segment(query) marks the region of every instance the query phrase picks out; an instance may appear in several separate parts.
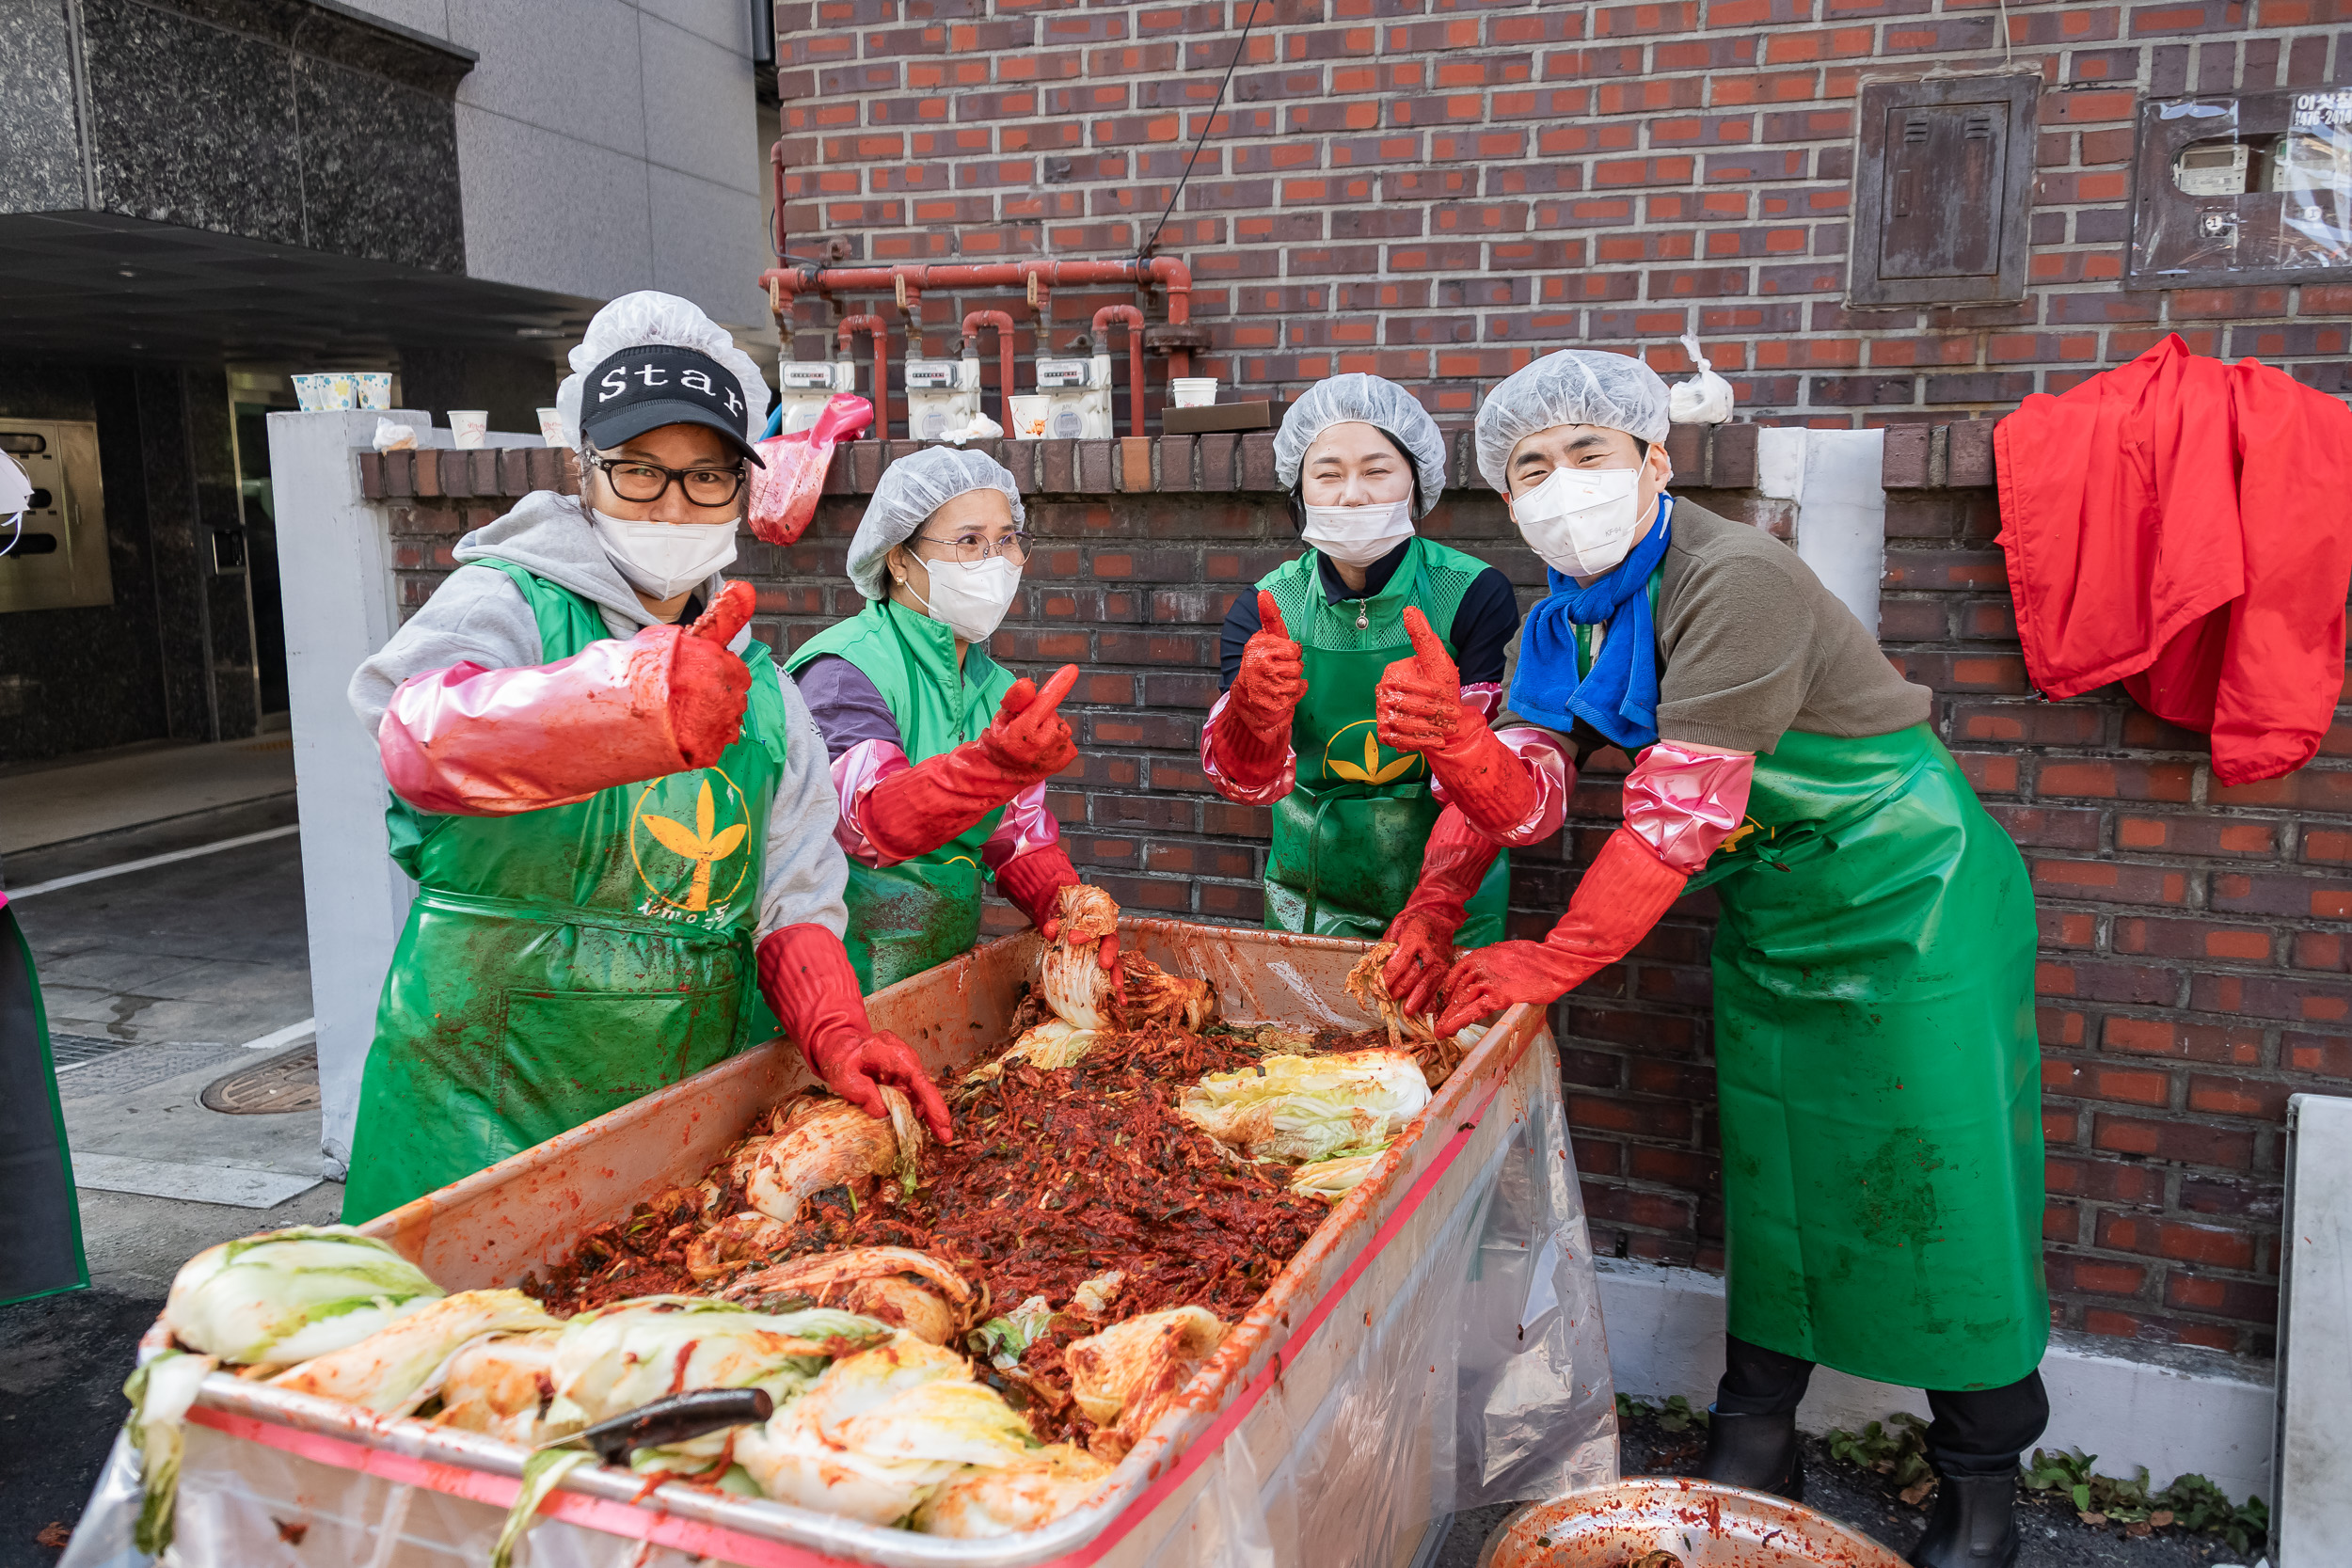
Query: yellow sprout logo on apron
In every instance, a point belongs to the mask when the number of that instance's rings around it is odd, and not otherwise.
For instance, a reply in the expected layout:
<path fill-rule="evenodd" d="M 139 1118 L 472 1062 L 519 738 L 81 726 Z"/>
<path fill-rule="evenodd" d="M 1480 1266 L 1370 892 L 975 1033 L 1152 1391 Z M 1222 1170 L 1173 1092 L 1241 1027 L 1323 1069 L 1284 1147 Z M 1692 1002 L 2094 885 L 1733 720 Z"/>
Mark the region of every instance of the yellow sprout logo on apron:
<path fill-rule="evenodd" d="M 1397 753 L 1393 760 L 1384 765 L 1381 760 L 1382 752 L 1374 720 L 1365 720 L 1352 723 L 1334 734 L 1327 744 L 1323 765 L 1326 777 L 1374 786 L 1386 785 L 1410 774 L 1423 761 L 1417 752 Z M 1359 728 L 1363 729 L 1361 765 L 1334 758 L 1333 752 L 1340 750 L 1346 736 Z"/>
<path fill-rule="evenodd" d="M 700 773 L 676 773 L 649 783 L 634 803 L 628 833 L 631 860 L 644 887 L 668 907 L 691 913 L 705 912 L 711 908 L 714 874 L 723 862 L 736 860 L 733 875 L 719 896 L 723 903 L 732 898 L 748 873 L 752 857 L 739 855 L 750 832 L 742 793 L 723 771 L 714 767 Z M 664 806 L 675 811 L 689 781 L 699 781 L 693 800 L 691 826 L 651 809 Z M 725 786 L 726 815 L 737 819 L 723 826 L 719 825 L 719 800 L 711 785 L 713 775 Z M 675 861 L 685 862 L 692 868 L 684 899 L 674 897 L 680 867 Z M 640 828 L 652 843 L 641 844 Z"/>

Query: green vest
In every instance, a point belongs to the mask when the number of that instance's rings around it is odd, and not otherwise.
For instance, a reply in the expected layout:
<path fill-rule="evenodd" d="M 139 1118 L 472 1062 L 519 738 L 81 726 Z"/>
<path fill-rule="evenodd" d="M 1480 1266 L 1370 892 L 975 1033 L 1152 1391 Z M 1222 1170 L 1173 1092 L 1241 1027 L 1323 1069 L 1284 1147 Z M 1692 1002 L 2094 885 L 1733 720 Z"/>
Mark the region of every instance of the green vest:
<path fill-rule="evenodd" d="M 813 660 L 827 654 L 846 659 L 874 685 L 897 721 L 907 760 L 918 764 L 979 737 L 1016 677 L 993 660 L 983 644 L 971 643 L 959 669 L 951 628 L 885 598 L 869 601 L 859 613 L 817 634 L 786 658 L 786 673 L 796 675 Z M 983 871 L 979 852 L 1003 816 L 1000 806 L 961 834 L 924 855 L 879 868 L 850 861 L 846 944 L 862 988 L 868 994 L 957 957 L 975 945 L 979 932 Z"/>
<path fill-rule="evenodd" d="M 1418 607 L 1453 655 L 1449 635 L 1459 602 L 1486 563 L 1418 536 L 1380 594 L 1359 600 L 1329 602 L 1319 580 L 1320 553 L 1312 550 L 1268 574 L 1257 586 L 1274 594 L 1286 627 L 1301 646 L 1308 691 L 1295 711 L 1291 743 L 1296 756 L 1296 787 L 1273 807 L 1273 836 L 1265 877 L 1265 928 L 1377 942 L 1413 892 L 1429 837 L 1442 808 L 1430 791 L 1428 768 L 1421 754 L 1386 750 L 1375 734 L 1375 690 L 1387 666 L 1413 652 L 1401 617 L 1407 607 Z M 1455 940 L 1465 949 L 1501 940 L 1508 895 L 1508 852 L 1503 851 L 1467 906 L 1469 917 Z"/>
<path fill-rule="evenodd" d="M 358 1224 L 691 1074 L 779 1031 L 758 995 L 754 953 L 771 807 L 787 750 L 786 705 L 769 649 L 755 641 L 742 653 L 754 678 L 741 735 L 712 767 L 606 789 L 581 802 L 501 816 L 437 816 L 392 798 L 387 816 L 392 857 L 420 886 L 385 983 L 375 1038 L 365 1067 L 343 1216 Z M 515 564 L 486 562 L 514 580 L 536 613 L 544 663 L 566 658 L 610 635 L 596 606 Z"/>

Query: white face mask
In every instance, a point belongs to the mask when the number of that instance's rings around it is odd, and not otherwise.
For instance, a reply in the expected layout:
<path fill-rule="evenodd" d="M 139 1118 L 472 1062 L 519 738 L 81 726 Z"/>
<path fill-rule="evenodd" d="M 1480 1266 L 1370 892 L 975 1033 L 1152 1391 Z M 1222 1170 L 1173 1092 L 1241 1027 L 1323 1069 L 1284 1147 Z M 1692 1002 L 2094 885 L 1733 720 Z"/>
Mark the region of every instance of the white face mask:
<path fill-rule="evenodd" d="M 1593 577 L 1611 571 L 1628 556 L 1640 531 L 1638 468 L 1586 469 L 1561 467 L 1510 503 L 1513 518 L 1531 548 L 1553 569 L 1567 576 Z"/>
<path fill-rule="evenodd" d="M 588 513 L 596 540 L 621 575 L 641 593 L 657 600 L 665 600 L 698 587 L 736 559 L 738 521 L 716 524 L 678 524 L 620 519 L 592 509 Z"/>
<path fill-rule="evenodd" d="M 1409 499 L 1394 502 L 1350 506 L 1304 505 L 1303 540 L 1339 564 L 1360 568 L 1375 562 L 1414 532 Z"/>
<path fill-rule="evenodd" d="M 1003 621 L 1019 589 L 1022 570 L 998 555 L 973 563 L 925 560 L 931 593 L 928 600 L 907 580 L 906 587 L 932 620 L 945 625 L 967 643 L 984 643 Z"/>

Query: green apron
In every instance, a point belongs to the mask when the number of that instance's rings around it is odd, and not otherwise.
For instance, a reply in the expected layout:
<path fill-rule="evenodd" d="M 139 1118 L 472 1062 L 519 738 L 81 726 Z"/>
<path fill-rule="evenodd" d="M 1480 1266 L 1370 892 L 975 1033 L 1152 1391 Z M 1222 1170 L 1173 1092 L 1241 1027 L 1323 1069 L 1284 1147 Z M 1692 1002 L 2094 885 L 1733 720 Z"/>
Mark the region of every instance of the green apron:
<path fill-rule="evenodd" d="M 1375 734 L 1375 689 L 1386 667 L 1412 652 L 1402 618 L 1405 608 L 1418 607 L 1446 644 L 1459 601 L 1486 563 L 1418 536 L 1381 593 L 1368 598 L 1330 603 L 1322 587 L 1316 550 L 1282 565 L 1256 585 L 1273 594 L 1286 626 L 1301 646 L 1308 691 L 1295 712 L 1291 741 L 1297 759 L 1295 789 L 1274 805 L 1272 843 L 1264 881 L 1264 928 L 1376 942 L 1411 895 L 1441 805 L 1430 791 L 1427 765 L 1420 753 L 1390 752 Z M 1502 851 L 1472 898 L 1456 942 L 1465 950 L 1501 941 L 1508 897 L 1508 852 Z"/>
<path fill-rule="evenodd" d="M 78 1203 L 42 999 L 31 952 L 5 892 L 0 892 L 0 1178 L 5 1178 L 8 1203 L 0 1214 L 0 1306 L 88 1286 L 79 1225 Z"/>
<path fill-rule="evenodd" d="M 960 670 L 949 626 L 882 598 L 869 601 L 859 614 L 821 631 L 787 657 L 785 671 L 794 676 L 819 656 L 842 657 L 874 685 L 898 722 L 905 757 L 916 764 L 977 739 L 987 727 L 1015 676 L 993 661 L 983 645 L 971 644 Z M 1003 816 L 1000 806 L 961 834 L 922 856 L 879 868 L 850 862 L 847 947 L 862 988 L 868 994 L 953 958 L 976 945 L 981 919 L 982 847 Z"/>
<path fill-rule="evenodd" d="M 1712 953 L 1716 1057 L 1726 1218 L 1730 1333 L 1769 1348 L 1897 1386 L 1961 1390 L 2012 1384 L 2038 1365 L 2049 1335 L 2040 1239 L 2044 1195 L 2038 1045 L 2032 1001 L 2037 933 L 2026 869 L 2014 844 L 1983 809 L 1950 754 L 1925 723 L 1883 736 L 1846 739 L 1792 731 L 1756 763 L 1746 819 L 1690 886 L 1713 885 L 1723 910 Z"/>
<path fill-rule="evenodd" d="M 393 799 L 387 816 L 392 857 L 420 885 L 384 987 L 375 1039 L 365 1065 L 343 1219 L 358 1224 L 693 1073 L 780 1031 L 758 995 L 754 954 L 770 809 L 785 755 L 787 712 L 768 648 L 755 641 L 742 654 L 754 678 L 741 736 L 712 767 L 606 789 L 584 801 L 504 816 L 435 816 Z M 597 608 L 513 563 L 485 562 L 514 580 L 536 613 L 544 662 L 562 660 L 610 635 Z"/>

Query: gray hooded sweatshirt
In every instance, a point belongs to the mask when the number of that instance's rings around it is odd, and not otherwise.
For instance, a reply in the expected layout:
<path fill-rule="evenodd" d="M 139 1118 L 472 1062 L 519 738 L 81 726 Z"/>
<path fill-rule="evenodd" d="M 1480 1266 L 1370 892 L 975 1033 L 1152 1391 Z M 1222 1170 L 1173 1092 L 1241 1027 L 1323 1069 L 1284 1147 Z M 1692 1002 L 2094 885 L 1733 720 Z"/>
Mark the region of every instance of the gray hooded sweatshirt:
<path fill-rule="evenodd" d="M 462 538 L 453 551 L 460 566 L 351 680 L 347 698 L 373 737 L 392 695 L 404 680 L 468 661 L 488 670 L 546 664 L 533 610 L 516 583 L 495 567 L 466 564 L 494 559 L 516 564 L 596 604 L 612 637 L 628 639 L 654 621 L 599 546 L 577 499 L 552 492 L 532 492 L 505 515 Z M 757 938 L 794 924 L 818 923 L 840 936 L 846 929 L 847 860 L 834 836 L 839 813 L 825 742 L 793 680 L 780 680 L 788 728 L 786 758 L 771 810 Z M 723 588 L 724 578 L 714 575 L 702 588 L 706 603 Z M 739 652 L 749 640 L 748 627 L 730 646 Z"/>

